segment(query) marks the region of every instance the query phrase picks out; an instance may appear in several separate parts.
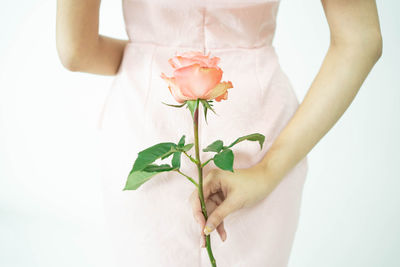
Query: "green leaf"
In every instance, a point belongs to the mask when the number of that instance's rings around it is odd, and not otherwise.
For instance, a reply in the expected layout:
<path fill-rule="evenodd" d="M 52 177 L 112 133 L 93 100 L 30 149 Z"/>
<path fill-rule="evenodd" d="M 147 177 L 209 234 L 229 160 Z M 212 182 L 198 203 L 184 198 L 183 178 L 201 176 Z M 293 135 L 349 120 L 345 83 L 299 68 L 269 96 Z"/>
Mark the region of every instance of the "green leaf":
<path fill-rule="evenodd" d="M 151 178 L 155 175 L 159 173 L 160 172 L 149 172 L 143 171 L 139 170 L 141 171 L 131 171 L 126 182 L 125 186 L 123 190 L 135 190 L 140 187 L 140 186 Z"/>
<path fill-rule="evenodd" d="M 172 167 L 168 164 L 164 164 L 158 165 L 154 164 L 150 164 L 144 168 L 143 171 L 150 172 L 160 172 L 169 171 L 175 168 Z"/>
<path fill-rule="evenodd" d="M 185 139 L 185 135 L 183 135 L 180 139 L 176 147 L 171 147 L 171 150 L 163 156 L 162 155 L 161 159 L 164 159 L 175 153 L 175 152 L 182 151 L 182 149 L 179 149 L 184 147 Z"/>
<path fill-rule="evenodd" d="M 175 147 L 171 147 L 169 151 L 162 156 L 161 155 L 161 159 L 164 159 L 168 157 L 174 153 L 178 151 L 178 147 L 176 145 Z"/>
<path fill-rule="evenodd" d="M 255 133 L 248 135 L 237 138 L 234 142 L 227 147 L 228 148 L 229 148 L 238 143 L 245 140 L 254 141 L 258 141 L 260 145 L 260 149 L 262 149 L 264 141 L 265 141 L 265 136 L 259 133 Z"/>
<path fill-rule="evenodd" d="M 232 150 L 230 149 L 224 149 L 223 151 L 217 154 L 213 157 L 214 162 L 216 166 L 223 170 L 227 170 L 233 172 L 233 167 L 234 155 Z"/>
<path fill-rule="evenodd" d="M 128 177 L 127 181 L 123 190 L 135 190 L 155 175 L 161 172 L 165 172 L 174 170 L 179 168 L 179 166 L 171 166 L 167 164 L 155 165 L 157 164 L 148 164 L 143 170 L 135 171 L 131 171 Z M 179 153 L 181 152 L 176 152 Z"/>
<path fill-rule="evenodd" d="M 175 107 L 179 108 L 185 105 L 187 103 L 184 103 L 180 105 L 178 105 L 168 104 L 161 101 L 163 104 L 173 107 Z"/>
<path fill-rule="evenodd" d="M 179 151 L 185 151 L 190 149 L 193 144 L 185 145 L 185 135 L 181 135 L 183 136 L 181 137 L 176 148 L 179 152 L 174 152 L 174 153 L 171 164 L 175 169 L 179 169 L 180 168 L 181 160 L 181 152 Z M 189 148 L 186 147 L 190 146 L 189 147 Z"/>
<path fill-rule="evenodd" d="M 205 120 L 206 122 L 206 124 L 208 124 L 207 119 L 207 112 L 208 108 L 207 108 L 206 104 L 203 103 L 207 101 L 203 100 L 200 100 L 203 106 Z"/>
<path fill-rule="evenodd" d="M 190 144 L 188 144 L 184 146 L 180 147 L 177 146 L 176 148 L 171 148 L 171 153 L 180 152 L 185 152 L 189 150 L 193 147 L 194 144 L 192 143 Z"/>
<path fill-rule="evenodd" d="M 217 140 L 215 141 L 211 144 L 209 145 L 205 148 L 202 150 L 205 152 L 211 151 L 212 152 L 220 152 L 223 147 L 223 141 L 221 140 Z"/>
<path fill-rule="evenodd" d="M 188 107 L 191 112 L 192 118 L 194 118 L 194 114 L 195 110 L 198 108 L 199 99 L 195 99 L 197 100 L 188 100 L 186 101 L 187 105 L 187 109 Z"/>
<path fill-rule="evenodd" d="M 209 104 L 213 101 L 212 100 L 210 101 L 202 99 L 200 99 L 201 102 L 204 108 L 204 114 L 206 123 L 208 124 L 207 119 L 207 110 L 210 109 L 216 114 L 215 110 L 212 108 L 212 104 Z"/>
<path fill-rule="evenodd" d="M 187 151 L 191 149 L 194 145 L 195 144 L 191 143 L 186 145 L 181 149 L 186 152 Z"/>
<path fill-rule="evenodd" d="M 178 169 L 180 168 L 181 160 L 181 153 L 183 152 L 175 152 L 173 156 L 172 161 L 171 163 L 174 169 Z"/>
<path fill-rule="evenodd" d="M 177 145 L 179 147 L 183 147 L 183 146 L 185 143 L 185 135 L 182 135 L 182 136 L 179 141 Z"/>
<path fill-rule="evenodd" d="M 138 171 L 144 169 L 145 167 L 159 158 L 165 158 L 165 156 L 171 153 L 171 151 L 177 152 L 175 150 L 176 144 L 175 144 L 171 142 L 166 142 L 162 143 L 159 143 L 139 152 L 133 166 L 132 171 Z"/>
<path fill-rule="evenodd" d="M 162 156 L 161 159 L 164 159 L 168 157 L 174 153 L 175 153 L 175 151 L 171 149 L 170 151 Z"/>
<path fill-rule="evenodd" d="M 211 101 L 203 100 L 203 106 L 204 104 L 206 108 L 210 109 L 216 114 L 217 114 L 213 108 L 212 107 L 213 105 L 209 103 L 212 103 L 212 99 Z"/>

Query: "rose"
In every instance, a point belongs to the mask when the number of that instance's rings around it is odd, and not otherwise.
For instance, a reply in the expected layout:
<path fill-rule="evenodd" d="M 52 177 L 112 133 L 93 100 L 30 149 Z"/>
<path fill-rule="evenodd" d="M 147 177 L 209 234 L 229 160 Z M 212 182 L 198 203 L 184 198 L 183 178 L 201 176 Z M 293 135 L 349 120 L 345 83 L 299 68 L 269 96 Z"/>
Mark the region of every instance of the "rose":
<path fill-rule="evenodd" d="M 223 140 L 217 140 L 211 143 L 201 151 L 208 152 L 215 152 L 214 156 L 203 162 L 200 158 L 199 131 L 199 112 L 200 102 L 204 107 L 204 115 L 206 120 L 207 110 L 210 109 L 215 112 L 212 106 L 213 99 L 219 102 L 223 99 L 227 101 L 228 89 L 233 87 L 231 81 L 221 83 L 222 71 L 217 65 L 220 59 L 217 57 L 210 58 L 210 52 L 207 56 L 200 52 L 194 51 L 189 51 L 173 57 L 167 60 L 174 69 L 174 77 L 167 77 L 163 72 L 160 77 L 167 81 L 169 90 L 175 99 L 182 104 L 176 105 L 166 104 L 169 106 L 180 108 L 186 105 L 191 113 L 193 121 L 194 143 L 185 144 L 185 134 L 181 137 L 177 144 L 173 142 L 163 142 L 152 146 L 139 152 L 137 157 L 127 179 L 124 190 L 135 190 L 144 183 L 154 176 L 161 172 L 175 171 L 183 176 L 196 186 L 198 210 L 202 213 L 204 221 L 208 223 L 215 218 L 215 212 L 223 206 L 222 204 L 214 210 L 209 210 L 205 200 L 205 196 L 209 197 L 207 192 L 203 193 L 203 169 L 212 160 L 217 168 L 234 173 L 233 167 L 234 159 L 234 155 L 231 148 L 235 145 L 245 140 L 254 141 L 258 141 L 261 149 L 265 139 L 265 136 L 259 133 L 255 133 L 239 137 L 229 145 L 224 145 Z M 183 154 L 196 164 L 198 171 L 198 183 L 191 177 L 180 170 L 181 166 L 181 155 Z M 212 252 L 210 234 L 205 235 L 205 243 L 212 267 L 216 267 L 216 261 Z M 171 165 L 167 164 L 153 164 L 158 159 L 163 159 L 172 156 Z M 187 152 L 194 146 L 195 150 L 195 159 Z M 214 222 L 220 232 L 223 227 L 222 222 L 218 224 Z M 208 221 L 208 212 L 213 212 L 210 217 Z M 202 228 L 202 239 L 205 233 Z"/>
<path fill-rule="evenodd" d="M 221 82 L 223 72 L 217 65 L 219 62 L 220 58 L 216 57 L 210 58 L 210 52 L 206 55 L 197 51 L 188 51 L 178 55 L 176 55 L 168 60 L 171 66 L 174 68 L 173 77 L 168 77 L 163 73 L 161 73 L 161 77 L 168 83 L 168 87 L 173 97 L 180 103 L 190 100 L 202 99 L 207 100 L 214 99 L 219 102 L 223 99 L 226 100 L 228 95 L 228 89 L 233 87 L 231 82 Z"/>

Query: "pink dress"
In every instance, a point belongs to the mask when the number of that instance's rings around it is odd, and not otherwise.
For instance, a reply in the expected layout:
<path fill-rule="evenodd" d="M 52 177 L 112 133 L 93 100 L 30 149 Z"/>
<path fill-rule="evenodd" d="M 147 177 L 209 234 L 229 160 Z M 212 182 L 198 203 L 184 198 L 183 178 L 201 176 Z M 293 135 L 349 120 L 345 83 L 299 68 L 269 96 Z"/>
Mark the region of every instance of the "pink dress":
<path fill-rule="evenodd" d="M 194 142 L 193 122 L 188 109 L 170 107 L 161 103 L 177 104 L 168 89 L 166 83 L 160 76 L 161 72 L 171 75 L 172 69 L 167 60 L 176 53 L 195 49 L 221 58 L 219 66 L 224 70 L 222 81 L 232 81 L 233 88 L 228 91 L 228 99 L 213 104 L 218 116 L 209 110 L 206 125 L 202 108 L 199 118 L 200 155 L 202 163 L 212 156 L 214 152 L 204 152 L 200 150 L 218 138 L 228 145 L 238 137 L 253 133 L 263 133 L 266 139 L 262 150 L 257 142 L 244 141 L 234 146 L 234 169 L 252 167 L 264 157 L 274 140 L 296 111 L 299 103 L 288 78 L 281 68 L 272 43 L 274 35 L 279 1 L 261 1 L 253 5 L 246 5 L 246 0 L 242 0 L 242 7 L 225 5 L 216 6 L 191 7 L 166 1 L 162 4 L 147 0 L 123 0 L 123 8 L 126 30 L 130 41 L 126 47 L 121 65 L 107 96 L 99 122 L 99 128 L 102 140 L 102 180 L 104 187 L 104 206 L 106 219 L 109 250 L 115 262 L 113 267 L 159 267 L 163 266 L 186 267 L 211 267 L 206 248 L 200 248 L 200 227 L 193 217 L 189 197 L 196 187 L 185 178 L 176 172 L 159 173 L 136 190 L 123 190 L 127 178 L 139 151 L 161 142 L 178 142 L 181 136 L 186 134 L 186 144 Z M 241 209 L 229 215 L 224 220 L 228 239 L 223 243 L 215 230 L 211 235 L 212 248 L 218 267 L 282 267 L 287 266 L 298 223 L 303 187 L 308 168 L 306 156 L 286 176 L 269 196 L 252 207 Z M 181 161 L 181 171 L 197 180 L 196 166 L 182 154 Z M 217 168 L 212 161 L 203 170 L 204 178 L 212 168 Z M 164 163 L 170 163 L 171 158 L 167 158 Z M 194 156 L 194 148 L 188 152 Z M 192 0 L 181 0 L 188 3 Z"/>

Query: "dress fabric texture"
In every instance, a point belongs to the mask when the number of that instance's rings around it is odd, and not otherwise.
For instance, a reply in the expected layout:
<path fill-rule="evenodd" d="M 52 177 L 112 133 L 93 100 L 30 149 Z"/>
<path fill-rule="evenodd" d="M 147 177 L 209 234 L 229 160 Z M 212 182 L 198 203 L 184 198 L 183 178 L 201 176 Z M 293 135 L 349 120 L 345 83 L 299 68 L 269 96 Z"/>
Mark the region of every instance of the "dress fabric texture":
<path fill-rule="evenodd" d="M 257 142 L 244 141 L 234 145 L 234 169 L 250 167 L 261 161 L 276 138 L 296 111 L 299 103 L 290 81 L 282 70 L 272 43 L 275 31 L 279 1 L 264 1 L 251 5 L 242 0 L 242 6 L 229 5 L 194 7 L 174 4 L 165 0 L 165 4 L 143 0 L 123 0 L 123 13 L 129 42 L 125 48 L 121 65 L 108 92 L 99 120 L 99 128 L 101 139 L 102 174 L 104 205 L 107 226 L 108 246 L 114 261 L 113 267 L 158 267 L 163 266 L 186 267 L 211 267 L 206 248 L 200 248 L 200 227 L 193 217 L 189 197 L 196 187 L 183 176 L 175 172 L 159 173 L 136 190 L 123 190 L 128 176 L 138 152 L 160 142 L 178 142 L 182 135 L 186 135 L 186 144 L 194 143 L 193 122 L 188 109 L 170 107 L 161 103 L 178 104 L 169 91 L 166 82 L 160 77 L 161 71 L 171 77 L 173 70 L 168 61 L 176 52 L 199 51 L 220 57 L 219 67 L 223 70 L 222 81 L 232 81 L 233 87 L 228 92 L 228 99 L 213 103 L 217 115 L 208 110 L 206 123 L 201 105 L 199 116 L 199 132 L 200 156 L 202 163 L 213 156 L 213 152 L 203 152 L 202 148 L 218 139 L 223 140 L 226 146 L 242 135 L 261 133 L 266 137 L 263 148 Z M 287 266 L 298 223 L 303 187 L 308 168 L 306 156 L 289 172 L 269 196 L 252 207 L 240 209 L 227 216 L 224 221 L 227 238 L 223 243 L 215 230 L 210 234 L 213 252 L 219 267 L 280 267 Z M 197 180 L 197 167 L 182 153 L 181 162 L 181 171 Z M 204 178 L 212 168 L 217 168 L 212 161 L 203 170 Z M 154 162 L 170 163 L 171 158 Z M 188 153 L 194 155 L 194 147 Z"/>

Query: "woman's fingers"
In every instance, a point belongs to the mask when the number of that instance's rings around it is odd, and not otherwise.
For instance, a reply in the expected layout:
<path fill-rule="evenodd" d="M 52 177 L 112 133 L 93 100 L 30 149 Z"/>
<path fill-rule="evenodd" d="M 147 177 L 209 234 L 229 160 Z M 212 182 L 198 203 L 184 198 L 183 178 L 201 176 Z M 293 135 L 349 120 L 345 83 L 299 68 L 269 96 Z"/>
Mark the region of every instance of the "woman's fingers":
<path fill-rule="evenodd" d="M 217 206 L 221 204 L 223 200 L 221 199 L 220 194 L 217 193 L 210 196 L 206 204 L 207 209 L 207 213 L 208 215 L 212 213 L 217 207 Z M 217 231 L 222 241 L 225 241 L 226 237 L 226 232 L 224 228 L 224 225 L 223 220 L 217 227 Z M 205 224 L 204 222 L 203 226 L 204 228 L 204 224 Z M 203 234 L 204 236 L 204 231 Z"/>
<path fill-rule="evenodd" d="M 220 237 L 223 242 L 226 240 L 226 232 L 224 228 L 224 223 L 222 222 L 216 229 Z M 200 234 L 201 236 L 201 247 L 205 247 L 206 243 L 206 236 L 203 231 L 203 229 L 202 229 Z"/>
<path fill-rule="evenodd" d="M 201 247 L 205 247 L 206 242 L 206 238 L 204 233 L 205 219 L 202 211 L 197 189 L 190 195 L 190 200 L 193 210 L 193 215 L 196 221 L 199 223 L 201 231 Z M 223 201 L 223 196 L 222 192 L 218 192 L 211 195 L 209 195 L 206 201 L 206 209 L 208 215 L 212 213 Z M 227 235 L 222 221 L 217 227 L 217 231 L 222 241 L 225 241 Z"/>
<path fill-rule="evenodd" d="M 228 197 L 218 206 L 217 206 L 215 210 L 209 215 L 204 228 L 204 233 L 207 235 L 211 233 L 216 227 L 220 225 L 225 217 L 229 214 L 236 210 L 239 206 L 237 201 L 234 200 L 236 199 L 232 197 Z"/>
<path fill-rule="evenodd" d="M 192 206 L 193 215 L 195 219 L 199 224 L 200 228 L 200 245 L 201 247 L 205 247 L 206 241 L 205 236 L 203 231 L 205 223 L 205 219 L 203 214 L 202 212 L 200 200 L 198 197 L 198 193 L 197 189 L 195 190 L 194 190 L 190 197 L 190 202 Z"/>
<path fill-rule="evenodd" d="M 216 229 L 222 241 L 225 241 L 226 239 L 226 232 L 224 228 L 224 222 L 222 221 L 217 227 Z M 203 234 L 204 236 L 204 233 Z"/>
<path fill-rule="evenodd" d="M 209 214 L 213 212 L 222 201 L 219 195 L 215 194 L 211 196 L 210 197 L 206 203 L 207 214 Z M 224 223 L 222 222 L 218 225 L 217 230 L 218 233 L 222 241 L 226 241 L 226 232 L 224 228 Z M 206 237 L 204 233 L 204 229 L 205 221 L 203 216 L 203 220 L 201 226 L 201 235 L 202 247 L 205 247 L 206 243 Z"/>
<path fill-rule="evenodd" d="M 198 223 L 199 223 L 202 230 L 202 241 L 205 246 L 205 234 L 209 234 L 212 230 L 216 229 L 222 241 L 225 241 L 227 236 L 226 231 L 224 227 L 223 220 L 229 213 L 236 209 L 236 205 L 232 200 L 227 201 L 224 196 L 227 196 L 227 188 L 230 186 L 227 184 L 223 185 L 222 180 L 220 175 L 218 175 L 218 171 L 211 171 L 205 178 L 203 181 L 203 191 L 204 199 L 206 206 L 208 218 L 207 222 L 209 222 L 212 227 L 205 229 L 206 221 L 203 214 L 199 197 L 198 190 L 194 190 L 190 198 L 191 203 L 193 211 L 193 215 Z"/>
<path fill-rule="evenodd" d="M 192 208 L 193 215 L 196 221 L 197 221 L 203 228 L 205 223 L 205 219 L 202 211 L 201 204 L 198 193 L 198 189 L 196 188 L 192 193 L 190 197 L 190 201 Z M 212 177 L 213 171 L 211 171 L 206 177 L 203 182 L 203 190 L 204 200 L 206 204 L 207 204 L 209 198 L 213 190 L 216 190 L 214 193 L 217 192 L 216 188 L 215 184 L 217 179 L 218 178 Z M 211 178 L 215 178 L 216 179 L 211 179 Z M 206 206 L 207 209 L 207 205 Z"/>
<path fill-rule="evenodd" d="M 206 245 L 206 237 L 203 232 L 202 230 L 200 234 L 201 236 L 201 247 L 203 247 L 203 249 Z"/>
<path fill-rule="evenodd" d="M 198 194 L 197 190 L 198 189 L 194 190 L 190 197 L 190 201 L 192 208 L 193 215 L 196 221 L 200 224 L 201 228 L 203 228 L 205 223 L 205 219 L 203 214 L 202 212 L 200 200 L 198 196 Z"/>
<path fill-rule="evenodd" d="M 237 210 L 245 207 L 249 207 L 262 200 L 269 195 L 279 182 L 280 176 L 272 173 L 266 172 L 265 167 L 261 165 L 256 165 L 252 167 L 241 169 L 236 169 L 234 173 L 223 171 L 216 169 L 211 171 L 206 177 L 203 182 L 203 193 L 205 198 L 206 204 L 210 210 L 207 214 L 207 219 L 204 228 L 204 234 L 208 235 L 216 228 L 223 241 L 227 235 L 222 224 L 225 217 Z M 196 216 L 203 213 L 201 213 L 200 199 L 198 199 L 197 192 L 192 201 Z M 210 199 L 213 203 L 208 204 Z M 202 226 L 204 221 L 200 220 Z"/>

